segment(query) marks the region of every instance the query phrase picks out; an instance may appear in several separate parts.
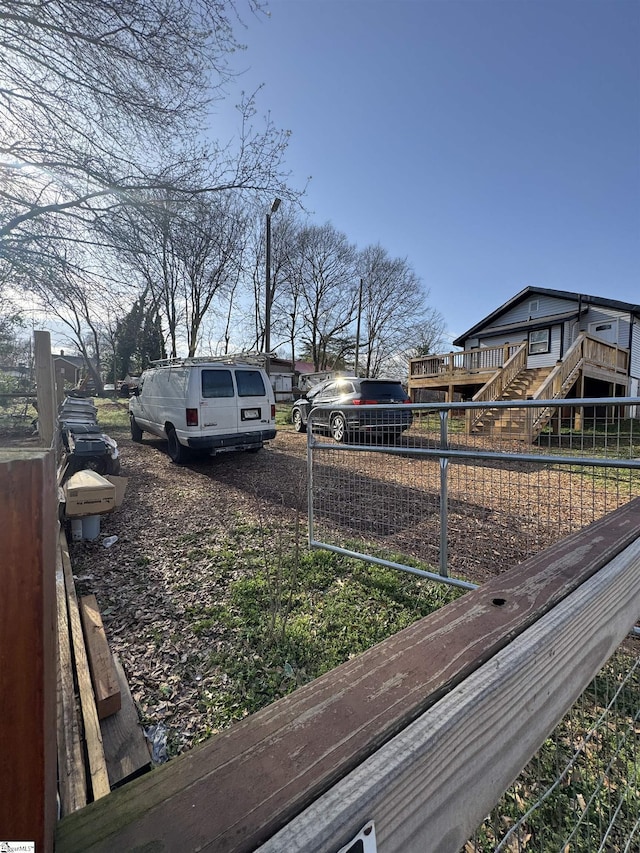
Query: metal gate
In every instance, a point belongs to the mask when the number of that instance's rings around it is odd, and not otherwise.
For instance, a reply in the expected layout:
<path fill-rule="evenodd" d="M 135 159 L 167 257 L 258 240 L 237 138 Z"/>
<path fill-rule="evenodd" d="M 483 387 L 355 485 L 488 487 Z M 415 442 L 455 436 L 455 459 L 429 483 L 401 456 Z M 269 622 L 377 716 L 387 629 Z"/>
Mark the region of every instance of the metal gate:
<path fill-rule="evenodd" d="M 390 419 L 383 406 L 368 406 L 367 429 L 347 435 L 341 444 L 319 431 L 320 406 L 310 413 L 308 428 L 309 545 L 465 588 L 473 588 L 489 577 L 512 566 L 640 495 L 640 420 L 634 418 L 640 399 L 631 398 L 534 401 L 413 405 L 410 427 L 397 435 L 383 428 Z"/>

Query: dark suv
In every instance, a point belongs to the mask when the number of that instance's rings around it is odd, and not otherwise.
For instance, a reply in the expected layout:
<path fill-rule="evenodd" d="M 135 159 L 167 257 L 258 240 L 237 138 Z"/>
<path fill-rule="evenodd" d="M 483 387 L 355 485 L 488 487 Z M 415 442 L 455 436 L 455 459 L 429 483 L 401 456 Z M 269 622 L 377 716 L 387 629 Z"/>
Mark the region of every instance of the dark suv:
<path fill-rule="evenodd" d="M 296 430 L 300 432 L 306 431 L 309 414 L 316 406 L 322 406 L 314 412 L 313 419 L 314 428 L 331 433 L 334 439 L 341 442 L 369 435 L 396 441 L 412 422 L 412 411 L 407 405 L 411 403 L 400 381 L 389 379 L 363 379 L 355 377 L 340 377 L 323 381 L 309 390 L 307 394 L 294 403 L 291 417 Z M 379 405 L 380 409 L 358 408 L 358 406 Z"/>

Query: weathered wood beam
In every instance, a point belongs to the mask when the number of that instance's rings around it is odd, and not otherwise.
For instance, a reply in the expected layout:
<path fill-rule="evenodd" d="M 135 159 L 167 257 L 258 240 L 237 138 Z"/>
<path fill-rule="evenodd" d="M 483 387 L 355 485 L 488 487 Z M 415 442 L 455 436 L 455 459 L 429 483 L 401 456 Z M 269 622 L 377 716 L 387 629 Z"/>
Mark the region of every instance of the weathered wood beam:
<path fill-rule="evenodd" d="M 61 551 L 58 543 L 56 551 L 56 582 L 58 629 L 58 780 L 62 815 L 70 814 L 87 804 L 86 778 L 75 690 L 67 597 Z"/>
<path fill-rule="evenodd" d="M 80 598 L 79 605 L 89 666 L 94 692 L 98 719 L 101 720 L 119 711 L 121 707 L 121 693 L 117 675 L 95 595 L 91 594 Z"/>
<path fill-rule="evenodd" d="M 110 788 L 99 723 L 89 669 L 78 604 L 65 533 L 60 531 L 60 546 L 66 587 L 70 629 L 81 708 L 88 760 L 89 778 L 93 797 L 95 801 L 109 794 Z"/>
<path fill-rule="evenodd" d="M 122 703 L 120 711 L 102 720 L 100 724 L 110 784 L 114 787 L 131 777 L 138 775 L 149 770 L 151 766 L 151 756 L 140 724 L 137 710 L 123 669 L 116 654 L 113 658 L 121 693 Z"/>
<path fill-rule="evenodd" d="M 51 348 L 50 333 L 45 331 L 34 331 L 34 353 L 37 395 L 38 429 L 41 444 L 47 448 L 52 446 L 55 432 L 56 409 L 55 383 Z"/>
<path fill-rule="evenodd" d="M 55 553 L 56 514 L 55 463 L 52 451 L 2 450 L 0 454 L 0 753 L 2 765 L 0 788 L 0 839 L 35 841 L 37 851 L 52 852 L 56 810 L 56 614 Z"/>
<path fill-rule="evenodd" d="M 411 626 L 166 765 L 60 822 L 57 840 L 57 853 L 145 848 L 161 851 L 209 849 L 218 853 L 252 851 L 353 770 L 597 572 L 640 535 L 640 500 L 635 501 Z"/>
<path fill-rule="evenodd" d="M 374 821 L 379 853 L 422 851 L 433 853 L 458 853 L 564 715 L 630 631 L 640 610 L 640 543 L 639 539 L 527 630 L 335 786 L 255 852 L 260 853 L 294 853 L 312 850 L 316 853 L 332 853 L 348 842 L 366 822 Z"/>

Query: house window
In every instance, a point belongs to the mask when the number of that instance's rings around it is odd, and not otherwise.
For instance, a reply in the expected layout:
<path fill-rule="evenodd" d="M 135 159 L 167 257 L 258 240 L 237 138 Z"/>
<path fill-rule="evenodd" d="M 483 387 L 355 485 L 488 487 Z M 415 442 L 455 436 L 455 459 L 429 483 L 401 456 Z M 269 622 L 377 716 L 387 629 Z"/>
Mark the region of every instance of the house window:
<path fill-rule="evenodd" d="M 547 327 L 547 329 L 532 331 L 529 334 L 529 355 L 547 353 L 550 351 L 550 331 Z"/>
<path fill-rule="evenodd" d="M 530 316 L 538 312 L 539 310 L 539 300 L 538 299 L 530 301 L 529 306 L 529 314 Z"/>

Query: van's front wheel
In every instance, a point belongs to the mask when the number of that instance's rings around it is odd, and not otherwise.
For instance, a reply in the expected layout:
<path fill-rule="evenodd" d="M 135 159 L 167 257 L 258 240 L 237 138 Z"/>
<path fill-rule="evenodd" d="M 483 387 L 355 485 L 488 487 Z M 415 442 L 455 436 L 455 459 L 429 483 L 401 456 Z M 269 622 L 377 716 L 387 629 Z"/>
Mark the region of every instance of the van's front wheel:
<path fill-rule="evenodd" d="M 141 443 L 143 436 L 143 430 L 139 426 L 136 421 L 133 415 L 130 415 L 130 419 L 131 435 L 133 441 L 137 443 Z"/>
<path fill-rule="evenodd" d="M 168 454 L 173 462 L 176 464 L 181 464 L 187 461 L 188 455 L 188 449 L 183 446 L 179 441 L 174 428 L 170 428 L 167 432 Z"/>

